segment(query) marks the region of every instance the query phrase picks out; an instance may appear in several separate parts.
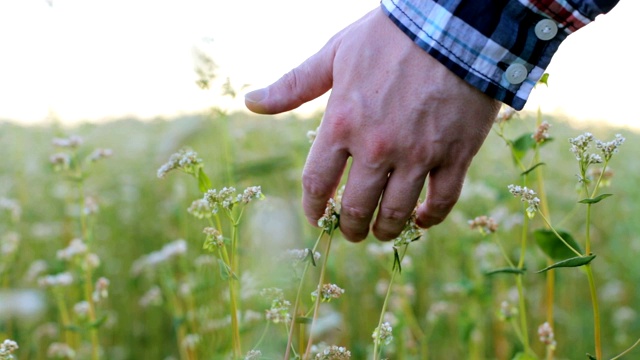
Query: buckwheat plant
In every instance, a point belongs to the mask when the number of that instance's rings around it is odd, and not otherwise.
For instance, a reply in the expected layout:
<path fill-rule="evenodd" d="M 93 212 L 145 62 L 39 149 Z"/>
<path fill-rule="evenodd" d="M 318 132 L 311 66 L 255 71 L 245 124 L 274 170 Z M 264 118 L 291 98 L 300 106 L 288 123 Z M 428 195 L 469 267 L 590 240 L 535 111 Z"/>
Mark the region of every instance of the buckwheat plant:
<path fill-rule="evenodd" d="M 10 282 L 11 269 L 13 264 L 16 260 L 20 246 L 21 239 L 18 228 L 22 211 L 21 207 L 16 200 L 5 198 L 0 198 L 0 212 L 9 214 L 5 218 L 9 220 L 5 230 L 4 224 L 0 223 L 0 289 L 7 288 L 11 285 Z"/>
<path fill-rule="evenodd" d="M 394 280 L 398 274 L 402 271 L 401 265 L 404 258 L 411 243 L 420 239 L 423 235 L 423 230 L 418 227 L 415 222 L 416 216 L 415 208 L 413 213 L 407 221 L 403 230 L 399 236 L 393 240 L 393 250 L 394 254 L 391 274 L 382 308 L 380 314 L 378 324 L 372 335 L 374 347 L 373 352 L 374 360 L 380 359 L 382 354 L 382 346 L 390 344 L 393 338 L 391 325 L 387 322 L 383 322 L 387 309 Z"/>
<path fill-rule="evenodd" d="M 76 136 L 70 136 L 66 138 L 54 138 L 52 144 L 58 151 L 49 157 L 54 170 L 62 175 L 76 185 L 76 201 L 75 205 L 79 228 L 77 237 L 71 240 L 65 248 L 57 252 L 58 259 L 66 263 L 69 270 L 73 273 L 77 273 L 80 280 L 76 283 L 82 286 L 83 297 L 80 301 L 86 311 L 82 315 L 76 314 L 76 323 L 89 332 L 91 347 L 91 359 L 100 359 L 100 353 L 99 327 L 104 323 L 105 317 L 99 317 L 97 306 L 100 299 L 94 297 L 95 289 L 94 273 L 101 263 L 98 255 L 90 251 L 94 238 L 93 228 L 96 215 L 99 209 L 97 201 L 92 197 L 87 195 L 85 189 L 85 181 L 89 176 L 93 165 L 97 162 L 113 155 L 112 150 L 98 148 L 86 155 L 85 150 L 81 147 L 84 143 L 83 138 Z M 54 284 L 53 287 L 62 319 L 65 325 L 66 341 L 69 346 L 78 346 L 77 342 L 69 332 L 68 328 L 71 324 L 72 320 L 60 293 L 61 289 Z M 102 294 L 107 294 L 103 290 Z"/>
<path fill-rule="evenodd" d="M 239 228 L 245 208 L 254 200 L 260 200 L 264 198 L 261 186 L 250 186 L 239 192 L 233 187 L 225 187 L 221 189 L 211 189 L 211 182 L 205 173 L 203 162 L 194 150 L 184 149 L 170 156 L 169 161 L 160 167 L 157 174 L 161 178 L 165 177 L 167 173 L 173 170 L 179 170 L 196 178 L 203 197 L 192 202 L 187 211 L 198 219 L 208 221 L 203 230 L 205 238 L 202 249 L 217 255 L 221 278 L 228 282 L 231 325 L 232 350 L 234 359 L 242 358 L 243 354 L 240 335 L 240 324 L 238 316 L 240 307 L 239 301 L 240 261 L 238 252 L 239 244 Z M 230 236 L 225 236 L 224 232 L 226 228 L 223 224 L 223 220 L 230 225 Z"/>
<path fill-rule="evenodd" d="M 320 232 L 312 248 L 302 249 L 289 249 L 282 255 L 292 267 L 294 276 L 299 279 L 295 300 L 292 307 L 286 306 L 292 311 L 285 313 L 290 316 L 285 324 L 288 335 L 284 359 L 292 358 L 310 360 L 311 358 L 320 359 L 350 359 L 350 352 L 343 347 L 331 346 L 319 352 L 313 338 L 314 333 L 313 328 L 318 316 L 319 309 L 322 302 L 329 302 L 340 298 L 346 292 L 339 285 L 326 282 L 326 276 L 327 262 L 334 234 L 339 225 L 339 218 L 341 194 L 344 188 L 341 188 L 334 197 L 328 201 L 324 214 L 318 221 Z M 319 259 L 322 259 L 317 284 L 314 291 L 309 295 L 313 304 L 307 305 L 303 302 L 303 291 L 308 271 L 311 266 L 317 267 Z M 294 348 L 293 341 L 297 329 L 299 340 L 299 349 Z M 323 256 L 317 250 L 323 241 L 326 242 Z M 305 324 L 309 324 L 308 339 L 305 339 Z M 284 313 L 284 307 L 280 310 Z"/>
<path fill-rule="evenodd" d="M 586 215 L 584 241 L 584 252 L 570 234 L 556 230 L 551 222 L 544 194 L 544 184 L 539 167 L 544 164 L 539 161 L 539 146 L 550 139 L 548 132 L 550 125 L 538 119 L 538 127 L 531 137 L 522 137 L 515 141 L 507 141 L 512 150 L 512 154 L 522 172 L 524 185 L 509 185 L 508 189 L 511 194 L 522 201 L 525 206 L 520 259 L 517 265 L 512 271 L 516 273 L 520 302 L 521 332 L 520 336 L 524 343 L 525 356 L 535 357 L 530 347 L 527 333 L 525 307 L 521 279 L 521 275 L 525 271 L 523 262 L 527 238 L 528 220 L 539 214 L 547 228 L 534 231 L 537 243 L 547 256 L 548 266 L 538 272 L 547 272 L 547 294 L 546 298 L 547 320 L 539 329 L 539 333 L 546 346 L 546 359 L 552 359 L 557 345 L 553 336 L 553 269 L 568 267 L 584 267 L 588 281 L 593 311 L 595 356 L 588 355 L 594 359 L 603 359 L 599 305 L 591 262 L 597 256 L 592 253 L 591 233 L 592 219 L 592 207 L 612 194 L 599 194 L 599 189 L 609 185 L 608 172 L 609 162 L 626 139 L 618 134 L 610 141 L 602 141 L 595 138 L 591 133 L 587 132 L 569 140 L 570 150 L 578 163 L 577 186 L 582 198 L 578 203 L 586 205 Z M 538 175 L 538 185 L 542 191 L 540 195 L 526 185 L 528 175 L 535 170 Z M 525 152 L 530 149 L 535 150 L 530 166 L 524 166 Z M 599 166 L 594 171 L 593 166 Z"/>
<path fill-rule="evenodd" d="M 18 344 L 14 341 L 7 339 L 0 343 L 0 360 L 11 360 L 16 358 L 12 355 L 16 350 L 20 349 L 19 348 Z"/>

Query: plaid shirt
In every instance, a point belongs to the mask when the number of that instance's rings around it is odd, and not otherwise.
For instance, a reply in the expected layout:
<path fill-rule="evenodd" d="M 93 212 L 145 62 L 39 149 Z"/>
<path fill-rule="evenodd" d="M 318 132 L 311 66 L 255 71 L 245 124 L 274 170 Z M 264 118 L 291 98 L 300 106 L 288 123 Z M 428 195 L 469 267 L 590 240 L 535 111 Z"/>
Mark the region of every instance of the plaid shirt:
<path fill-rule="evenodd" d="M 570 34 L 594 20 L 597 15 L 608 12 L 619 0 L 414 0 L 381 0 L 382 8 L 401 30 L 432 56 L 460 77 L 483 92 L 519 110 L 523 107 L 533 87 L 541 77 L 561 42 Z"/>

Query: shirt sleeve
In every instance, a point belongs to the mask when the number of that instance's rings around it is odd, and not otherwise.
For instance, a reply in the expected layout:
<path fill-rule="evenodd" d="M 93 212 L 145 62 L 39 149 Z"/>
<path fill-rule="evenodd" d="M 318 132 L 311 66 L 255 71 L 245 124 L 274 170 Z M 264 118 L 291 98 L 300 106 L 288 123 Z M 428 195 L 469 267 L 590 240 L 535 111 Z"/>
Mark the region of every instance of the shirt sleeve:
<path fill-rule="evenodd" d="M 570 1 L 561 0 L 381 0 L 381 6 L 393 22 L 419 46 L 465 81 L 487 94 L 519 110 L 523 108 L 531 91 L 544 72 L 561 43 L 566 37 L 594 20 L 596 16 L 607 12 L 617 4 L 617 0 Z"/>

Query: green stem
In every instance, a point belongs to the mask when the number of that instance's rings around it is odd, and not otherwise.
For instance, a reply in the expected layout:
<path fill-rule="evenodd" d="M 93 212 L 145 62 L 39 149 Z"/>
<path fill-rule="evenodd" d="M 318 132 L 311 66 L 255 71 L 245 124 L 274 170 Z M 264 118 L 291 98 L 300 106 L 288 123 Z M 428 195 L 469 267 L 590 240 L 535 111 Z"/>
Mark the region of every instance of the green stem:
<path fill-rule="evenodd" d="M 591 248 L 590 229 L 591 209 L 591 204 L 587 204 L 586 219 L 585 242 L 585 255 L 587 256 L 591 254 Z"/>
<path fill-rule="evenodd" d="M 638 339 L 633 345 L 618 355 L 611 359 L 609 360 L 616 360 L 627 354 L 637 346 L 640 344 L 640 339 Z"/>
<path fill-rule="evenodd" d="M 523 343 L 526 353 L 531 354 L 532 352 L 529 341 L 528 334 L 526 304 L 522 279 L 522 274 L 516 275 L 516 279 L 519 301 L 520 324 Z M 518 269 L 523 269 L 527 243 L 527 235 L 529 219 L 525 213 L 522 230 L 520 256 L 518 264 Z"/>
<path fill-rule="evenodd" d="M 594 316 L 594 339 L 595 345 L 596 359 L 601 360 L 603 359 L 602 354 L 601 333 L 600 318 L 598 301 L 594 278 L 591 266 L 591 264 L 584 265 L 585 266 L 589 283 L 590 292 L 592 301 L 593 312 Z"/>
<path fill-rule="evenodd" d="M 235 270 L 232 268 L 226 247 L 222 247 L 223 260 L 230 270 L 229 279 L 230 312 L 231 320 L 233 349 L 234 359 L 240 358 L 242 356 L 241 343 L 239 329 L 239 323 L 237 315 L 238 311 L 237 303 L 237 291 L 236 287 L 237 282 L 235 281 L 237 277 Z"/>
<path fill-rule="evenodd" d="M 305 263 L 303 271 L 298 288 L 294 305 L 293 309 L 291 322 L 289 328 L 289 333 L 288 337 L 286 350 L 284 358 L 286 360 L 288 360 L 290 356 L 290 352 L 292 349 L 292 345 L 293 335 L 295 327 L 295 321 L 297 314 L 300 302 L 302 290 L 307 271 L 310 265 L 311 261 Z M 310 256 L 313 257 L 317 247 L 325 231 L 321 231 L 317 239 L 311 252 Z"/>
<path fill-rule="evenodd" d="M 373 352 L 374 356 L 374 360 L 380 359 L 381 352 L 380 341 L 380 332 L 386 310 L 389 300 L 391 292 L 393 282 L 397 273 L 399 272 L 398 268 L 393 268 L 391 276 L 383 304 L 379 318 L 378 322 L 377 331 L 378 337 L 374 341 L 374 348 Z M 400 261 L 401 263 L 407 251 L 409 244 L 405 244 L 402 255 L 400 257 Z"/>
<path fill-rule="evenodd" d="M 90 335 L 92 347 L 91 356 L 92 360 L 99 360 L 99 341 L 98 330 L 96 324 L 96 316 L 95 303 L 92 296 L 93 290 L 92 277 L 92 273 L 90 269 L 86 269 L 85 274 L 84 287 L 85 297 L 88 304 L 88 316 L 90 324 Z"/>
<path fill-rule="evenodd" d="M 530 346 L 528 335 L 527 320 L 526 307 L 526 303 L 524 295 L 524 289 L 522 279 L 522 274 L 516 275 L 516 280 L 519 299 L 519 306 L 520 320 L 521 334 L 524 348 L 526 353 L 531 354 L 533 353 Z"/>
<path fill-rule="evenodd" d="M 73 347 L 73 334 L 71 330 L 70 331 L 71 322 L 68 310 L 65 301 L 65 299 L 62 293 L 62 290 L 58 288 L 54 288 L 53 291 L 55 296 L 58 309 L 61 319 L 64 332 L 65 343 Z"/>
<path fill-rule="evenodd" d="M 334 230 L 331 230 L 328 235 L 326 250 L 325 251 L 325 255 L 321 269 L 317 288 L 318 294 L 315 301 L 314 310 L 312 321 L 309 331 L 309 335 L 307 345 L 303 359 L 309 359 L 310 355 L 311 348 L 313 343 L 313 326 L 317 318 L 320 305 L 321 297 L 322 297 L 321 292 L 322 286 L 324 282 L 324 278 L 329 256 L 332 240 Z M 313 253 L 310 255 L 313 256 Z"/>

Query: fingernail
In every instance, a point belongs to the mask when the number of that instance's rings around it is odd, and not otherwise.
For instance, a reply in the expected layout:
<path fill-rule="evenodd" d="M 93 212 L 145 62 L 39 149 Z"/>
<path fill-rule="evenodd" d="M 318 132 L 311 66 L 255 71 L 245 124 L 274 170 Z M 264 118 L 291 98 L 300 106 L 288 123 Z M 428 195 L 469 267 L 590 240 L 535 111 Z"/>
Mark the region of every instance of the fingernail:
<path fill-rule="evenodd" d="M 267 89 L 262 88 L 264 89 L 253 90 L 255 91 L 250 92 L 245 95 L 245 100 L 252 103 L 258 103 L 265 99 L 266 98 L 268 93 Z"/>

